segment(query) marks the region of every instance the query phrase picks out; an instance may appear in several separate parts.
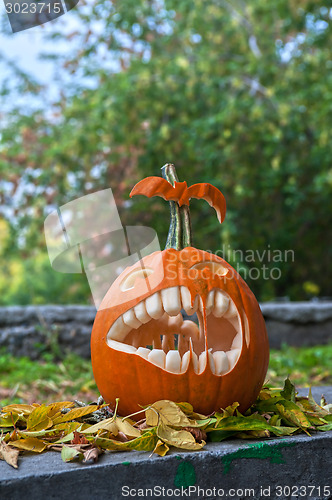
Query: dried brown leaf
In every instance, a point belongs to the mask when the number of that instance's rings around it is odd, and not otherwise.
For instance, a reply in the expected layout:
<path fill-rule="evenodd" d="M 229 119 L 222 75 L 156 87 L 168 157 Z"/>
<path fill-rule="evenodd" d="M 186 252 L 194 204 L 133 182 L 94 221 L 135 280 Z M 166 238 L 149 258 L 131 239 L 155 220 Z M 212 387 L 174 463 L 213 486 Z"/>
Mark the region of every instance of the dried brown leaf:
<path fill-rule="evenodd" d="M 1 442 L 0 440 L 0 459 L 4 460 L 10 465 L 15 468 L 19 468 L 18 467 L 17 463 L 19 454 L 19 450 L 13 448 L 7 444 L 2 440 Z"/>

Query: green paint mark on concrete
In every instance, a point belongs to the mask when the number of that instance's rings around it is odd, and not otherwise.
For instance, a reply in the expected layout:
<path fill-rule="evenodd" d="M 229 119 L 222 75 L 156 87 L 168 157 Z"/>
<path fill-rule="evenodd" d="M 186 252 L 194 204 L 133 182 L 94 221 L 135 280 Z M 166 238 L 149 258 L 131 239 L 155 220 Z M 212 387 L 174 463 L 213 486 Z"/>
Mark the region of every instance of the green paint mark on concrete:
<path fill-rule="evenodd" d="M 184 488 L 195 485 L 196 481 L 196 475 L 194 467 L 190 461 L 183 461 L 178 465 L 175 477 L 174 482 L 175 487 L 179 488 L 183 487 Z"/>
<path fill-rule="evenodd" d="M 121 463 L 124 465 L 129 465 L 132 463 L 128 461 L 125 461 Z"/>
<path fill-rule="evenodd" d="M 232 464 L 233 460 L 243 458 L 266 459 L 270 459 L 270 463 L 281 464 L 286 463 L 281 450 L 284 448 L 294 446 L 295 443 L 284 442 L 276 444 L 261 443 L 253 444 L 241 449 L 222 458 L 222 462 L 224 467 L 223 470 L 224 474 L 228 473 Z"/>

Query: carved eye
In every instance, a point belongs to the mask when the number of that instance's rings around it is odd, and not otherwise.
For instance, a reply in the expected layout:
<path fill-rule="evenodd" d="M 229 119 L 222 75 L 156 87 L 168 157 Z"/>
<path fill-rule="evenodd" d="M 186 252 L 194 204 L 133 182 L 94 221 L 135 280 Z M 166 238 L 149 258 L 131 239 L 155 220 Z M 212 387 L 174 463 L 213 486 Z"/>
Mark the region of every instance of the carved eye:
<path fill-rule="evenodd" d="M 124 278 L 120 285 L 120 288 L 122 292 L 127 291 L 134 288 L 137 280 L 144 280 L 154 272 L 154 270 L 150 268 L 142 268 L 131 271 L 125 278 Z"/>
<path fill-rule="evenodd" d="M 224 276 L 228 273 L 228 269 L 219 263 L 210 261 L 202 261 L 192 266 L 190 269 L 201 271 L 207 268 L 212 274 L 220 276 Z"/>

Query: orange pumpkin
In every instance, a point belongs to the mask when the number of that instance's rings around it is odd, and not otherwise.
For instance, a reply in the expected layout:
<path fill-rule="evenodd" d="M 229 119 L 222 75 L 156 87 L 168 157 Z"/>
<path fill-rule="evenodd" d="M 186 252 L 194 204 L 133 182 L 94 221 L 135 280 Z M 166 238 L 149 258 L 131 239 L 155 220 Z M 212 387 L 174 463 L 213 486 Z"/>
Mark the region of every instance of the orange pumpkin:
<path fill-rule="evenodd" d="M 240 412 L 246 410 L 255 400 L 264 381 L 268 365 L 269 351 L 265 325 L 259 306 L 253 294 L 238 273 L 223 259 L 208 252 L 192 247 L 189 208 L 189 199 L 196 196 L 205 199 L 217 210 L 219 221 L 223 220 L 225 213 L 225 204 L 223 196 L 216 188 L 208 184 L 195 185 L 188 188 L 186 184 L 178 182 L 173 164 L 166 164 L 162 170 L 164 178 L 147 178 L 136 185 L 130 194 L 160 195 L 171 202 L 171 226 L 165 250 L 153 253 L 123 272 L 110 287 L 97 313 L 92 332 L 91 344 L 92 366 L 97 385 L 106 402 L 112 403 L 119 397 L 119 413 L 126 414 L 137 412 L 141 407 L 161 399 L 190 402 L 196 411 L 207 414 L 238 401 L 240 405 Z M 183 319 L 181 310 L 186 312 L 190 319 Z M 198 325 L 191 316 L 197 313 Z"/>

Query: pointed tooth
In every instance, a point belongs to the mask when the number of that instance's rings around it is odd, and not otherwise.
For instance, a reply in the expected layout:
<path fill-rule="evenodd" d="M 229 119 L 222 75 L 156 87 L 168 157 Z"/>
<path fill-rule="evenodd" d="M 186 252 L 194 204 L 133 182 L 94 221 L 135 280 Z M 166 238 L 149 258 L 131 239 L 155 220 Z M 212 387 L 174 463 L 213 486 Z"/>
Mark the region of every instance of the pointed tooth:
<path fill-rule="evenodd" d="M 137 350 L 137 354 L 138 354 L 142 357 L 146 359 L 148 359 L 148 356 L 151 352 L 151 350 L 147 348 L 141 347 L 140 346 Z"/>
<path fill-rule="evenodd" d="M 195 340 L 199 340 L 199 328 L 197 324 L 190 320 L 185 320 L 181 326 L 180 331 L 180 333 L 191 338 Z"/>
<path fill-rule="evenodd" d="M 215 290 L 211 290 L 208 295 L 206 301 L 206 315 L 209 315 L 213 309 L 214 304 Z"/>
<path fill-rule="evenodd" d="M 242 337 L 241 333 L 238 333 L 234 338 L 231 346 L 231 350 L 234 349 L 241 349 L 242 345 Z"/>
<path fill-rule="evenodd" d="M 175 373 L 180 373 L 181 367 L 181 358 L 179 352 L 176 350 L 171 350 L 167 353 L 166 358 L 166 362 L 165 366 L 168 371 Z"/>
<path fill-rule="evenodd" d="M 116 350 L 125 352 L 130 353 L 136 353 L 136 348 L 133 346 L 116 341 L 111 339 L 107 339 L 107 342 L 108 346 Z"/>
<path fill-rule="evenodd" d="M 232 369 L 235 365 L 239 357 L 240 351 L 240 349 L 233 349 L 231 350 L 226 352 L 227 357 L 229 362 L 229 368 Z"/>
<path fill-rule="evenodd" d="M 229 305 L 229 306 L 226 313 L 224 315 L 226 319 L 231 318 L 237 316 L 238 316 L 238 312 L 236 307 L 233 301 L 231 299 Z"/>
<path fill-rule="evenodd" d="M 203 372 L 205 372 L 204 371 L 206 367 L 207 360 L 206 355 L 206 351 L 203 351 L 200 355 L 198 361 L 198 372 L 199 374 Z"/>
<path fill-rule="evenodd" d="M 142 302 L 138 303 L 134 308 L 135 314 L 137 318 L 140 322 L 144 324 L 150 321 L 151 319 L 146 310 L 145 303 L 143 300 Z"/>
<path fill-rule="evenodd" d="M 219 290 L 215 290 L 215 297 L 214 308 L 213 313 L 215 317 L 220 317 L 224 315 L 227 310 L 229 306 L 229 299 L 224 293 Z"/>
<path fill-rule="evenodd" d="M 151 318 L 156 319 L 160 319 L 164 312 L 163 306 L 160 294 L 159 292 L 156 292 L 145 300 L 145 304 L 147 312 Z"/>
<path fill-rule="evenodd" d="M 123 320 L 126 325 L 131 327 L 132 329 L 136 329 L 140 327 L 142 323 L 139 321 L 135 315 L 134 309 L 131 309 L 127 311 L 122 315 Z"/>
<path fill-rule="evenodd" d="M 223 351 L 217 351 L 213 353 L 213 356 L 216 370 L 216 374 L 220 375 L 227 372 L 229 369 L 229 362 L 225 352 Z"/>
<path fill-rule="evenodd" d="M 212 352 L 212 348 L 211 347 L 208 351 L 208 356 L 210 368 L 212 373 L 215 374 L 216 372 L 214 360 Z"/>
<path fill-rule="evenodd" d="M 172 287 L 161 290 L 161 296 L 164 310 L 168 315 L 173 316 L 177 316 L 181 310 L 181 306 L 180 291 L 178 286 Z"/>
<path fill-rule="evenodd" d="M 148 357 L 148 361 L 162 368 L 166 367 L 165 366 L 165 362 L 166 356 L 165 352 L 161 349 L 154 349 L 149 353 Z"/>
<path fill-rule="evenodd" d="M 110 339 L 120 341 L 124 340 L 127 334 L 131 329 L 129 326 L 125 325 L 123 321 L 122 316 L 120 316 L 113 324 L 110 329 L 107 335 L 107 339 Z"/>
<path fill-rule="evenodd" d="M 186 372 L 188 368 L 190 359 L 190 351 L 188 351 L 183 355 L 181 363 L 181 373 Z"/>
<path fill-rule="evenodd" d="M 208 351 L 204 351 L 200 354 L 199 358 L 198 363 L 199 374 L 205 371 L 205 370 L 207 363 L 207 354 L 208 356 L 209 363 L 212 373 L 215 373 L 215 366 L 213 356 L 210 350 Z"/>
<path fill-rule="evenodd" d="M 189 350 L 183 355 L 181 365 L 181 373 L 183 373 L 187 371 L 190 359 L 190 350 Z M 195 372 L 198 373 L 198 358 L 195 352 L 192 352 L 192 362 L 194 369 Z"/>
<path fill-rule="evenodd" d="M 197 310 L 199 301 L 198 300 L 198 296 L 195 297 L 193 305 L 191 303 L 191 294 L 188 288 L 184 286 L 181 286 L 180 289 L 181 294 L 182 306 L 185 311 L 187 315 L 191 315 L 195 313 Z"/>

